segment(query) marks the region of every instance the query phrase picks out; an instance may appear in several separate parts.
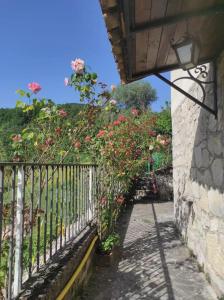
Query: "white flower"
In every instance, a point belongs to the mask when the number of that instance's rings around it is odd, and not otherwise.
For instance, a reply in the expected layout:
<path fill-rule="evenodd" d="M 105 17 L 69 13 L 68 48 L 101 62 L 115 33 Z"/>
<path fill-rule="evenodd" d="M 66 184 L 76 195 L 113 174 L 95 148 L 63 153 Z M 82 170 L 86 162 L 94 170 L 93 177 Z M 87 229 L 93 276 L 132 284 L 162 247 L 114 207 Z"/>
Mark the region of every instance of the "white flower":
<path fill-rule="evenodd" d="M 110 104 L 115 106 L 117 103 L 118 102 L 114 99 L 112 99 L 108 102 L 110 102 Z"/>

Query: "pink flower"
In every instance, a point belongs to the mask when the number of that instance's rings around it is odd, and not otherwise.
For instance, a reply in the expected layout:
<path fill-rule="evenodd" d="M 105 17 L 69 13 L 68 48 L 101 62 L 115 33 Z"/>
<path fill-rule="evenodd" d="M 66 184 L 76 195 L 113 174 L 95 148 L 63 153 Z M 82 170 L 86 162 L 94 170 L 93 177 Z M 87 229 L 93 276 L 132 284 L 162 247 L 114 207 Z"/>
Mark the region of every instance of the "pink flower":
<path fill-rule="evenodd" d="M 64 80 L 64 85 L 67 86 L 69 85 L 69 80 L 66 76 Z"/>
<path fill-rule="evenodd" d="M 61 117 L 65 117 L 69 114 L 63 109 L 61 109 L 58 111 L 58 115 Z"/>
<path fill-rule="evenodd" d="M 97 133 L 97 137 L 101 137 L 105 135 L 106 131 L 104 130 L 99 130 L 98 135 Z"/>
<path fill-rule="evenodd" d="M 148 134 L 150 135 L 148 136 L 155 137 L 156 136 L 156 132 L 151 130 L 149 130 Z"/>
<path fill-rule="evenodd" d="M 163 136 L 159 134 L 156 139 L 159 143 L 162 139 L 163 141 Z"/>
<path fill-rule="evenodd" d="M 78 74 L 82 74 L 83 73 L 85 66 L 85 62 L 81 59 L 77 58 L 73 61 L 71 61 L 71 66 L 72 70 Z"/>
<path fill-rule="evenodd" d="M 119 120 L 115 120 L 113 123 L 114 126 L 116 126 L 120 125 L 121 122 Z"/>
<path fill-rule="evenodd" d="M 133 108 L 132 107 L 131 112 L 134 116 L 138 116 L 139 114 L 139 110 L 135 109 L 137 108 Z"/>
<path fill-rule="evenodd" d="M 114 131 L 110 131 L 108 134 L 109 137 L 112 137 L 114 135 Z"/>
<path fill-rule="evenodd" d="M 157 137 L 157 140 L 161 145 L 166 146 L 170 143 L 169 139 L 164 136 L 163 136 L 159 134 Z"/>
<path fill-rule="evenodd" d="M 41 84 L 35 83 L 37 82 L 33 82 L 28 84 L 28 89 L 29 89 L 34 93 L 36 94 L 37 93 L 42 89 L 40 85 Z"/>
<path fill-rule="evenodd" d="M 122 122 L 126 122 L 127 120 L 127 119 L 124 115 L 120 115 L 118 118 L 119 121 Z"/>
<path fill-rule="evenodd" d="M 50 146 L 54 144 L 54 143 L 53 139 L 49 137 L 49 138 L 46 139 L 45 144 L 45 145 Z"/>
<path fill-rule="evenodd" d="M 85 142 L 90 142 L 91 141 L 91 137 L 90 136 L 86 136 L 85 138 Z"/>
<path fill-rule="evenodd" d="M 12 138 L 13 142 L 22 142 L 22 138 L 20 134 L 16 135 L 15 134 Z"/>
<path fill-rule="evenodd" d="M 111 105 L 115 106 L 117 103 L 118 102 L 114 99 L 111 99 L 110 102 Z"/>
<path fill-rule="evenodd" d="M 106 205 L 106 204 L 108 200 L 109 199 L 105 196 L 100 199 L 100 203 L 102 206 Z"/>

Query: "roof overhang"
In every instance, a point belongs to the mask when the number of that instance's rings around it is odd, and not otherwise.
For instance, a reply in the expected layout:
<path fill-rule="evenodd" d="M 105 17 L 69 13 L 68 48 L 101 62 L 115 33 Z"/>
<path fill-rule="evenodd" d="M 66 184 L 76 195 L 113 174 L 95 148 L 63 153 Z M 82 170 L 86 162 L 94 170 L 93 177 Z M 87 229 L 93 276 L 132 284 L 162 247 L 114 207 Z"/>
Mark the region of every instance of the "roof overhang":
<path fill-rule="evenodd" d="M 178 62 L 174 51 L 171 44 L 181 38 L 187 32 L 197 40 L 200 44 L 200 50 L 199 64 L 214 60 L 224 47 L 224 0 L 119 0 L 100 0 L 101 5 L 109 37 L 117 64 L 121 79 L 125 83 L 131 82 L 149 75 L 173 70 L 179 68 Z"/>

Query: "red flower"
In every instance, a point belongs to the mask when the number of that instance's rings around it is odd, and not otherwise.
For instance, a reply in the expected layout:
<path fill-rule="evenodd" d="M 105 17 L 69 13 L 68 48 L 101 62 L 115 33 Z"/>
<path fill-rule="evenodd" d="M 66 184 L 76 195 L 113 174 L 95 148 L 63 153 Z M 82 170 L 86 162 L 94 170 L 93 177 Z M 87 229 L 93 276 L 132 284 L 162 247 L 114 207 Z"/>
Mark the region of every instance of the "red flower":
<path fill-rule="evenodd" d="M 74 148 L 79 149 L 80 149 L 81 145 L 80 141 L 75 141 L 73 144 Z"/>
<path fill-rule="evenodd" d="M 104 136 L 106 132 L 105 130 L 99 130 L 98 134 L 97 135 L 98 138 Z"/>
<path fill-rule="evenodd" d="M 122 205 L 125 199 L 124 199 L 123 195 L 119 195 L 116 199 L 117 204 Z"/>
<path fill-rule="evenodd" d="M 63 109 L 61 109 L 58 111 L 58 115 L 61 117 L 65 117 L 69 114 Z"/>
<path fill-rule="evenodd" d="M 61 135 L 62 131 L 63 130 L 59 127 L 58 126 L 55 130 L 55 132 L 57 135 Z"/>
<path fill-rule="evenodd" d="M 22 158 L 18 155 L 15 155 L 13 158 L 14 163 L 15 162 L 19 162 L 21 159 Z"/>
<path fill-rule="evenodd" d="M 135 154 L 135 158 L 137 158 L 141 155 L 142 151 L 141 149 L 136 149 Z"/>
<path fill-rule="evenodd" d="M 85 138 L 85 142 L 90 142 L 91 141 L 91 137 L 90 136 L 86 136 Z"/>
<path fill-rule="evenodd" d="M 120 125 L 121 122 L 119 120 L 115 120 L 113 123 L 114 126 L 116 126 Z"/>
<path fill-rule="evenodd" d="M 118 120 L 121 122 L 126 122 L 127 120 L 127 118 L 123 115 L 119 115 Z"/>
<path fill-rule="evenodd" d="M 149 163 L 152 164 L 154 164 L 154 160 L 151 156 L 149 159 Z"/>
<path fill-rule="evenodd" d="M 134 116 L 138 116 L 139 114 L 139 110 L 135 109 L 137 108 L 133 108 L 132 107 L 131 112 Z"/>
<path fill-rule="evenodd" d="M 149 130 L 148 134 L 150 135 L 148 136 L 155 137 L 156 136 L 156 132 L 151 130 Z"/>

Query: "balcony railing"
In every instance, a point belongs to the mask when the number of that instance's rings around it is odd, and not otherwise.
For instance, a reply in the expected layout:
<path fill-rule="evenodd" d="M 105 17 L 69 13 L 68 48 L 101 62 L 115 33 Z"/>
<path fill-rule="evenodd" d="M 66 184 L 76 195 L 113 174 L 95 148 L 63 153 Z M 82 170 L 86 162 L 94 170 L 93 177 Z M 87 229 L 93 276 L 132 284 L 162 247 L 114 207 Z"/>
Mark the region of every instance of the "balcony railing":
<path fill-rule="evenodd" d="M 95 222 L 97 213 L 96 204 L 97 195 L 99 195 L 101 172 L 96 165 L 50 164 L 6 163 L 0 163 L 0 280 L 2 297 L 10 299 L 18 295 L 24 282 L 28 280 L 34 273 L 39 271 L 40 267 L 45 264 L 54 254 L 65 247 L 68 241 L 73 239 L 91 223 Z"/>

